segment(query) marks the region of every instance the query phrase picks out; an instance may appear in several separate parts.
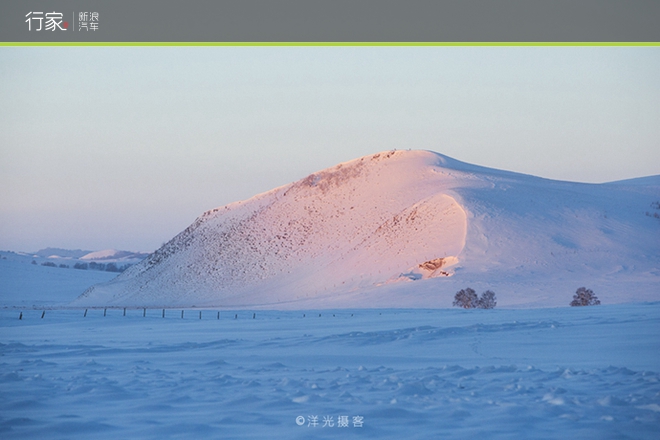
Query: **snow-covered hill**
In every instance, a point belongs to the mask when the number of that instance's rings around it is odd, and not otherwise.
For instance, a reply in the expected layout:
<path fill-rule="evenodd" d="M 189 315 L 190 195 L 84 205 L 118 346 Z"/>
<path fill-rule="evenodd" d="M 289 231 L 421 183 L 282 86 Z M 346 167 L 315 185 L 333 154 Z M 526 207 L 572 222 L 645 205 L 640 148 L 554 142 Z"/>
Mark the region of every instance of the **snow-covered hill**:
<path fill-rule="evenodd" d="M 74 250 L 58 248 L 54 248 L 48 247 L 49 248 L 41 249 L 29 255 L 33 257 L 38 257 L 56 259 L 78 259 L 87 254 L 91 253 L 93 251 L 78 249 Z"/>
<path fill-rule="evenodd" d="M 660 176 L 598 185 L 556 181 L 470 165 L 430 151 L 391 151 L 353 160 L 313 174 L 304 179 L 243 201 L 208 211 L 151 256 L 110 282 L 90 287 L 74 304 L 82 306 L 204 306 L 285 308 L 362 307 L 448 307 L 457 288 L 495 289 L 501 306 L 543 306 L 566 305 L 577 287 L 584 285 L 594 289 L 604 303 L 660 299 L 660 220 L 654 217 L 660 197 Z"/>
<path fill-rule="evenodd" d="M 109 262 L 134 264 L 146 258 L 150 253 L 138 252 L 110 249 L 95 251 L 77 249 L 73 250 L 58 248 L 51 248 L 49 247 L 35 252 L 24 252 L 4 251 L 0 250 L 0 258 L 29 262 L 34 260 L 40 263 L 46 261 L 51 261 L 60 264 L 73 264 L 77 262 L 81 263 L 98 262 L 111 263 Z"/>
<path fill-rule="evenodd" d="M 108 249 L 99 251 L 90 252 L 80 257 L 80 260 L 111 262 L 118 262 L 127 261 L 134 262 L 139 261 L 147 257 L 150 254 L 137 252 L 125 251 L 113 249 Z"/>

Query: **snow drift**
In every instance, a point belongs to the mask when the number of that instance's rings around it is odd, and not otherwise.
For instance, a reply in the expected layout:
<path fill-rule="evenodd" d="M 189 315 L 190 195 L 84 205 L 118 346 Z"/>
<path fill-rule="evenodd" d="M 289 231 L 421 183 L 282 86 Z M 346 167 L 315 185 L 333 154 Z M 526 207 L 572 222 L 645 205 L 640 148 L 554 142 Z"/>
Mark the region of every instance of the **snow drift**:
<path fill-rule="evenodd" d="M 555 181 L 466 164 L 430 151 L 390 151 L 346 162 L 249 199 L 205 212 L 199 219 L 157 251 L 110 282 L 91 287 L 72 304 L 89 306 L 321 308 L 328 307 L 449 307 L 455 289 L 467 286 L 497 288 L 500 305 L 563 305 L 578 285 L 589 284 L 604 301 L 615 302 L 658 299 L 657 286 L 660 279 L 660 221 L 647 213 L 660 197 L 660 176 L 598 185 Z"/>

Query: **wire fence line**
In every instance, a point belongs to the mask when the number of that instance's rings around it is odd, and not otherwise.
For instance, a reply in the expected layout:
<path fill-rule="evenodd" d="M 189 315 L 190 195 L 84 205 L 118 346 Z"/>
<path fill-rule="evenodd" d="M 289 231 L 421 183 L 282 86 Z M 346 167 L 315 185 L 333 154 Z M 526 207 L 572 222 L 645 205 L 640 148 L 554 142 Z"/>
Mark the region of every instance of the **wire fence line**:
<path fill-rule="evenodd" d="M 19 320 L 41 320 L 60 315 L 64 313 L 86 319 L 128 317 L 156 318 L 167 319 L 206 320 L 212 319 L 219 320 L 224 319 L 228 320 L 249 319 L 255 320 L 270 314 L 266 311 L 260 314 L 254 311 L 246 310 L 221 310 L 209 308 L 159 308 L 137 307 L 109 307 L 103 308 L 96 307 L 92 308 L 45 308 L 17 309 L 15 317 Z M 326 317 L 332 318 L 339 317 L 353 317 L 355 313 L 347 312 L 324 313 L 304 311 L 289 311 L 285 313 L 291 317 L 314 319 Z M 11 312 L 6 308 L 2 314 L 6 318 L 11 317 Z"/>

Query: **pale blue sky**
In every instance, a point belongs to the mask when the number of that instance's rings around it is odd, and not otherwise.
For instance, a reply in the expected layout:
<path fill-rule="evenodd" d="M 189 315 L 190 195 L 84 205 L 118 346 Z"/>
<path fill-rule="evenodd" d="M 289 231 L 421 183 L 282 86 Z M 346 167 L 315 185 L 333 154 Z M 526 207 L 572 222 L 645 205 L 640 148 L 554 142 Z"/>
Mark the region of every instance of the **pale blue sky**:
<path fill-rule="evenodd" d="M 0 48 L 0 249 L 29 251 L 48 246 L 71 248 L 153 250 L 189 225 L 203 211 L 271 189 L 343 161 L 387 149 L 430 149 L 470 163 L 557 179 L 597 183 L 660 173 L 660 48 L 612 47 L 157 47 L 138 48 L 120 47 Z"/>

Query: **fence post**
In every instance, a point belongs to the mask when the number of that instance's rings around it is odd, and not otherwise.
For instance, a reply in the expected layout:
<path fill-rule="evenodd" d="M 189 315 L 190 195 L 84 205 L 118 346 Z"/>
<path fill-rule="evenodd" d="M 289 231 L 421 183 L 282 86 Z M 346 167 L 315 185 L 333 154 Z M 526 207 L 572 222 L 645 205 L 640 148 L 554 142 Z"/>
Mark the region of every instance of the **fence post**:
<path fill-rule="evenodd" d="M 217 318 L 219 321 L 220 316 L 220 312 L 217 312 Z"/>
<path fill-rule="evenodd" d="M 123 316 L 126 316 L 126 308 L 123 308 Z"/>
<path fill-rule="evenodd" d="M 107 310 L 108 309 L 104 308 L 104 315 L 103 315 L 105 318 L 106 314 Z"/>
<path fill-rule="evenodd" d="M 42 320 L 44 318 L 45 314 L 45 309 L 42 313 L 41 318 Z"/>
<path fill-rule="evenodd" d="M 181 313 L 181 319 L 185 318 L 184 317 L 184 310 L 182 310 Z"/>
<path fill-rule="evenodd" d="M 162 318 L 165 318 L 165 309 L 163 309 L 162 314 Z"/>
<path fill-rule="evenodd" d="M 146 317 L 146 308 L 143 308 L 143 317 Z"/>
<path fill-rule="evenodd" d="M 22 320 L 23 315 L 21 311 L 19 315 L 19 320 Z"/>
<path fill-rule="evenodd" d="M 199 314 L 199 318 L 201 321 L 202 317 L 202 311 L 200 311 Z"/>
<path fill-rule="evenodd" d="M 87 314 L 87 309 L 85 309 L 84 316 L 85 318 Z"/>

